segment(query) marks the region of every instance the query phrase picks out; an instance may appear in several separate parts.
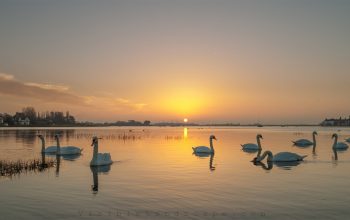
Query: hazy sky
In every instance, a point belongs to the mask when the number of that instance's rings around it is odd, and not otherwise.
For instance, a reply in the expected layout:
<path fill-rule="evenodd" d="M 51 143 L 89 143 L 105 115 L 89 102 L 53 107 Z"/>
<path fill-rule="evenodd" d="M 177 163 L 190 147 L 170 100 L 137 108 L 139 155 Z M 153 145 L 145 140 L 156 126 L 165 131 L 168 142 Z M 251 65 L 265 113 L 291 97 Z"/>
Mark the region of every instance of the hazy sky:
<path fill-rule="evenodd" d="M 38 110 L 68 110 L 80 120 L 107 121 L 132 119 L 158 121 L 180 121 L 187 116 L 191 122 L 234 122 L 249 123 L 258 121 L 262 123 L 316 123 L 327 117 L 349 116 L 350 112 L 350 102 L 348 97 L 350 90 L 350 1 L 332 0 L 258 0 L 254 1 L 214 0 L 126 0 L 122 1 L 56 0 L 0 0 L 0 112 L 15 112 L 26 106 L 33 106 Z"/>

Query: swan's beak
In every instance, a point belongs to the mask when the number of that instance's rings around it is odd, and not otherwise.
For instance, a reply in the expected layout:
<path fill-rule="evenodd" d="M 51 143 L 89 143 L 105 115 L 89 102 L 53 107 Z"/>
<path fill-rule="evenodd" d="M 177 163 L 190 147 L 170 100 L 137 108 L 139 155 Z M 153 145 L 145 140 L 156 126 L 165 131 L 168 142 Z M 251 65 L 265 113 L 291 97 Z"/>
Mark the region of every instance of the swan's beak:
<path fill-rule="evenodd" d="M 215 140 L 217 140 L 217 138 L 215 137 L 212 138 Z"/>

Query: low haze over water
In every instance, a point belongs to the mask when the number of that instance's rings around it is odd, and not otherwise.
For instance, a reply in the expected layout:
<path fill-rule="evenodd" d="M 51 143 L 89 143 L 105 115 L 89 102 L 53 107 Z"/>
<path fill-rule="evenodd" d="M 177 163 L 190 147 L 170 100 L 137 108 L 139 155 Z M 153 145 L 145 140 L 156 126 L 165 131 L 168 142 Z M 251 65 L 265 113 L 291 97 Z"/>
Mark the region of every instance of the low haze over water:
<path fill-rule="evenodd" d="M 350 128 L 292 127 L 170 127 L 159 128 L 155 127 L 107 127 L 109 128 L 15 129 L 0 129 L 0 160 L 11 160 L 40 158 L 41 142 L 35 135 L 40 134 L 45 136 L 47 146 L 55 145 L 54 136 L 57 132 L 61 132 L 61 145 L 71 145 L 83 147 L 83 154 L 76 158 L 60 158 L 58 166 L 41 171 L 24 173 L 10 177 L 0 177 L 0 205 L 1 219 L 144 219 L 177 219 L 181 218 L 200 219 L 307 219 L 315 218 L 328 219 L 346 219 L 350 214 L 350 180 L 348 175 L 350 167 L 350 151 L 337 152 L 337 161 L 332 148 L 333 141 L 331 137 L 333 133 L 338 133 L 340 142 L 350 136 Z M 288 151 L 307 156 L 304 162 L 292 164 L 264 164 L 254 165 L 251 161 L 257 153 L 242 152 L 240 144 L 251 142 L 255 143 L 257 133 L 263 134 L 262 149 L 274 152 Z M 110 167 L 91 169 L 89 165 L 92 155 L 91 138 L 95 135 L 100 136 L 99 151 L 110 153 L 114 162 Z M 192 154 L 192 146 L 209 145 L 209 137 L 212 133 L 219 139 L 214 142 L 215 156 L 199 157 Z M 293 146 L 291 141 L 302 138 L 312 139 L 311 132 L 318 130 L 316 151 L 312 153 L 312 147 L 300 148 Z M 46 159 L 56 160 L 56 156 L 47 156 Z"/>

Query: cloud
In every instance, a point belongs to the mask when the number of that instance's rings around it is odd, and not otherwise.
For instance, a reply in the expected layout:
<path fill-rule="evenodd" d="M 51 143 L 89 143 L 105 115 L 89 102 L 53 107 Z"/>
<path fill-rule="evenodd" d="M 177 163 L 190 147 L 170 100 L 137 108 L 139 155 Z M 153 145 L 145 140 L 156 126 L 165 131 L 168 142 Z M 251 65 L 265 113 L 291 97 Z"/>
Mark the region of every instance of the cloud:
<path fill-rule="evenodd" d="M 147 104 L 141 103 L 135 103 L 127 99 L 122 98 L 104 97 L 98 96 L 100 97 L 94 96 L 86 96 L 85 99 L 87 104 L 88 104 L 95 107 L 96 108 L 107 110 L 110 112 L 122 112 L 129 111 L 134 112 L 142 110 Z"/>
<path fill-rule="evenodd" d="M 0 73 L 0 94 L 9 96 L 22 97 L 31 99 L 35 99 L 40 101 L 52 103 L 61 103 L 79 105 L 86 105 L 84 97 L 74 94 L 69 91 L 68 87 L 57 85 L 46 84 L 32 83 L 21 82 L 15 79 L 16 78 L 12 75 Z"/>
<path fill-rule="evenodd" d="M 38 87 L 44 89 L 52 90 L 63 91 L 68 91 L 69 89 L 69 87 L 68 86 L 60 85 L 47 84 L 33 83 L 24 83 L 24 84 L 29 86 Z"/>
<path fill-rule="evenodd" d="M 0 80 L 10 80 L 14 79 L 14 76 L 12 75 L 7 74 L 3 73 L 0 73 Z"/>
<path fill-rule="evenodd" d="M 91 110 L 97 110 L 102 113 L 105 112 L 123 113 L 127 113 L 139 111 L 143 109 L 147 105 L 142 103 L 135 103 L 130 100 L 123 98 L 116 98 L 110 95 L 100 96 L 92 96 L 94 95 L 87 96 L 79 95 L 71 92 L 69 87 L 64 85 L 48 84 L 39 83 L 31 82 L 22 82 L 18 80 L 12 75 L 0 73 L 0 95 L 4 95 L 32 100 L 37 100 L 45 104 L 51 104 L 55 103 L 62 104 L 66 104 L 88 108 Z"/>

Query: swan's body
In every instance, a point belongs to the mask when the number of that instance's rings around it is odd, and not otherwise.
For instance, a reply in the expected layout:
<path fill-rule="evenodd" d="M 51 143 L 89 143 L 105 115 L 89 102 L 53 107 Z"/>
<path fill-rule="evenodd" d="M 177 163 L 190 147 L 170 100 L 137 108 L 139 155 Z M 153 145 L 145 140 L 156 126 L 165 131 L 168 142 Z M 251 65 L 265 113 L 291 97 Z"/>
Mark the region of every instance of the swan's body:
<path fill-rule="evenodd" d="M 262 135 L 260 134 L 259 133 L 256 137 L 257 141 L 257 144 L 251 143 L 249 143 L 241 145 L 242 146 L 242 150 L 245 151 L 256 151 L 260 149 L 261 149 L 261 145 L 260 138 L 263 139 Z"/>
<path fill-rule="evenodd" d="M 45 140 L 43 136 L 42 135 L 38 135 L 38 136 L 40 139 L 42 143 L 42 146 L 41 153 L 52 154 L 56 154 L 57 150 L 57 146 L 53 146 L 45 147 Z"/>
<path fill-rule="evenodd" d="M 348 149 L 349 146 L 345 143 L 343 142 L 338 142 L 338 136 L 337 134 L 333 134 L 332 138 L 334 138 L 334 140 L 333 149 L 344 150 Z"/>
<path fill-rule="evenodd" d="M 212 141 L 213 139 L 216 140 L 216 137 L 213 135 L 211 135 L 209 139 L 210 145 L 210 147 L 204 146 L 202 146 L 192 147 L 194 153 L 201 154 L 201 153 L 204 154 L 213 154 L 215 153 L 213 145 L 213 141 Z"/>
<path fill-rule="evenodd" d="M 56 135 L 55 136 L 57 143 L 57 150 L 56 154 L 59 155 L 74 155 L 81 154 L 82 149 L 74 146 L 68 146 L 62 147 L 60 146 L 59 137 L 60 136 Z"/>
<path fill-rule="evenodd" d="M 350 143 L 350 138 L 348 138 L 344 140 L 347 142 Z"/>
<path fill-rule="evenodd" d="M 268 162 L 288 162 L 301 161 L 307 156 L 301 156 L 295 153 L 287 152 L 281 152 L 274 155 L 273 155 L 271 151 L 265 151 L 262 155 L 255 158 L 254 159 L 253 161 L 255 162 L 259 162 L 263 160 L 266 156 L 268 156 L 267 159 Z"/>
<path fill-rule="evenodd" d="M 312 134 L 313 136 L 313 141 L 311 141 L 307 139 L 300 139 L 295 141 L 291 141 L 295 144 L 294 145 L 302 147 L 305 147 L 313 145 L 316 146 L 316 137 L 314 137 L 318 134 L 317 133 L 315 130 Z"/>
<path fill-rule="evenodd" d="M 96 166 L 109 165 L 113 163 L 113 161 L 111 159 L 110 153 L 98 153 L 98 139 L 97 137 L 93 137 L 93 141 L 91 146 L 95 147 L 94 148 L 93 151 L 93 155 L 92 159 L 90 163 L 90 166 Z"/>

